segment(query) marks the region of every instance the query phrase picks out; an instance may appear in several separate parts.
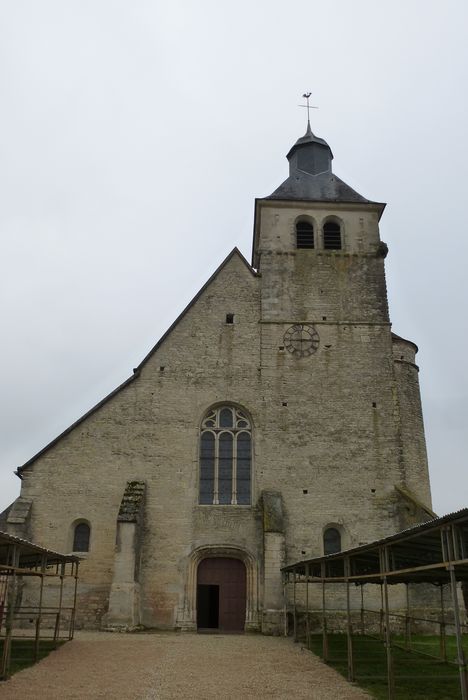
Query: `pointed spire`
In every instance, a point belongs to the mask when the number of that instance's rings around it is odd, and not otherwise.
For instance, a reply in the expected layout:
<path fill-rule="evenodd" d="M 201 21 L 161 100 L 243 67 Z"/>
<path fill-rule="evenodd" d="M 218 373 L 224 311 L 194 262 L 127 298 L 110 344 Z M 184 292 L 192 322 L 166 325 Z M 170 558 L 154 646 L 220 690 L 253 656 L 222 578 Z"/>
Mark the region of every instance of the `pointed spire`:
<path fill-rule="evenodd" d="M 329 161 L 329 166 L 331 169 L 331 161 L 333 158 L 332 152 L 327 142 L 323 139 L 317 136 L 312 132 L 309 119 L 308 122 L 305 134 L 296 141 L 287 155 L 288 160 L 290 160 L 294 153 L 301 147 L 307 147 L 311 148 L 313 146 L 316 151 L 318 147 L 319 152 L 323 148 L 327 150 Z"/>
<path fill-rule="evenodd" d="M 333 152 L 327 142 L 312 132 L 310 121 L 310 109 L 316 108 L 309 104 L 310 92 L 303 95 L 308 104 L 299 106 L 307 109 L 307 125 L 305 134 L 297 140 L 287 154 L 287 158 L 289 162 L 289 176 L 267 199 L 292 201 L 296 200 L 322 202 L 348 202 L 366 204 L 377 204 L 367 200 L 341 180 L 332 171 Z M 385 205 L 379 204 L 381 214 Z"/>

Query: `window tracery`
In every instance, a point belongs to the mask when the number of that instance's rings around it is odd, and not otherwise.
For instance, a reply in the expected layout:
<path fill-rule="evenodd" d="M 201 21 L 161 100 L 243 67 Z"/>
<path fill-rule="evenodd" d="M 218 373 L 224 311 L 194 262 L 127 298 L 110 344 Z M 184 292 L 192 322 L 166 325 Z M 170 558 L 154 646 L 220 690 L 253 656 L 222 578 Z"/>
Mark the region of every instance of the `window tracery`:
<path fill-rule="evenodd" d="M 251 429 L 251 423 L 245 412 L 233 406 L 222 406 L 209 410 L 202 422 L 200 438 L 200 464 L 199 503 L 206 505 L 249 505 L 251 501 L 251 454 L 252 450 Z"/>

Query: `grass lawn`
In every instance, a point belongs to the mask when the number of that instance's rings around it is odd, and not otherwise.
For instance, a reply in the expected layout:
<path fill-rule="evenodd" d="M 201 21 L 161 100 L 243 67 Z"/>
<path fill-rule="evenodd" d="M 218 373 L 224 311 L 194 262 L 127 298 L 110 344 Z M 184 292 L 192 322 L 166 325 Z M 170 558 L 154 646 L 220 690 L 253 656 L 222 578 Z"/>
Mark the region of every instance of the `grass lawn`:
<path fill-rule="evenodd" d="M 458 667 L 416 653 L 393 647 L 393 653 L 396 695 L 397 700 L 457 700 L 461 698 Z M 353 640 L 353 652 L 356 683 L 380 700 L 388 700 L 387 682 L 386 651 L 382 642 L 367 636 L 354 635 Z M 347 640 L 345 634 L 328 634 L 329 654 L 328 664 L 347 677 Z M 413 647 L 425 652 L 437 655 L 440 649 L 438 636 L 413 635 L 412 640 Z M 322 657 L 322 635 L 311 635 L 311 651 Z M 456 641 L 454 637 L 447 637 L 447 658 L 453 661 L 456 657 Z M 404 644 L 403 637 L 392 636 L 392 643 Z M 468 636 L 465 636 L 464 648 L 468 651 Z"/>
<path fill-rule="evenodd" d="M 11 655 L 10 674 L 11 675 L 35 663 L 34 652 L 34 640 L 28 639 L 12 639 Z M 63 641 L 55 642 L 50 639 L 40 641 L 39 648 L 38 660 L 42 659 L 59 646 L 65 642 Z M 0 640 L 0 660 L 3 650 L 3 640 Z"/>

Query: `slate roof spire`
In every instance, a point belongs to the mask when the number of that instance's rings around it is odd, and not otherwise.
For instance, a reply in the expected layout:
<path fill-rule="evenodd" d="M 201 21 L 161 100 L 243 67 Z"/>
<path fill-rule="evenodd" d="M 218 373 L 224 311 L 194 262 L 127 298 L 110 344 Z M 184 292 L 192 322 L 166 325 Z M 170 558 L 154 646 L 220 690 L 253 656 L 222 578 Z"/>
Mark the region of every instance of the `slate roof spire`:
<path fill-rule="evenodd" d="M 316 175 L 324 172 L 331 171 L 331 162 L 333 158 L 333 154 L 329 146 L 325 140 L 316 136 L 311 130 L 310 121 L 308 120 L 306 133 L 298 139 L 290 150 L 287 155 L 290 165 L 290 175 L 294 169 L 299 169 L 312 175 Z"/>
<path fill-rule="evenodd" d="M 289 162 L 289 176 L 267 199 L 336 202 L 351 202 L 370 203 L 370 201 L 362 196 L 345 183 L 332 172 L 333 153 L 327 142 L 313 133 L 308 119 L 306 133 L 296 141 L 286 156 Z"/>

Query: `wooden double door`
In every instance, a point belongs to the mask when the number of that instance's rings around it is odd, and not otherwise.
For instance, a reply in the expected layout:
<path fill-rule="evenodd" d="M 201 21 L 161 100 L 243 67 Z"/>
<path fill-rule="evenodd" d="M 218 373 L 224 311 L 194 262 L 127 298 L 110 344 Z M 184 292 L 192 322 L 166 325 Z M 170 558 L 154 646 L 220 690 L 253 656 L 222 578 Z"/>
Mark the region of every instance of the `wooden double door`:
<path fill-rule="evenodd" d="M 197 629 L 209 631 L 240 632 L 244 631 L 246 610 L 246 571 L 244 563 L 239 559 L 219 557 L 205 558 L 198 565 L 197 580 Z"/>

